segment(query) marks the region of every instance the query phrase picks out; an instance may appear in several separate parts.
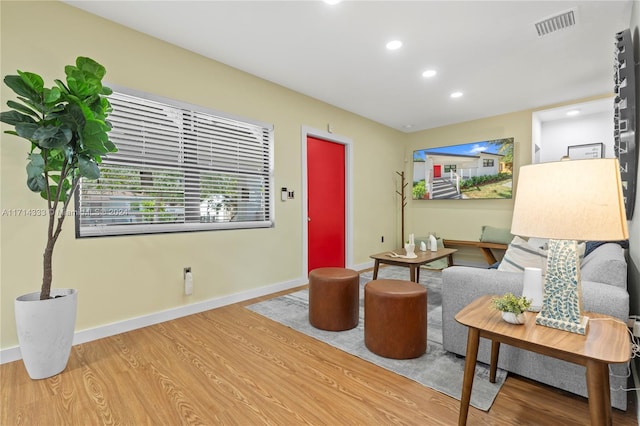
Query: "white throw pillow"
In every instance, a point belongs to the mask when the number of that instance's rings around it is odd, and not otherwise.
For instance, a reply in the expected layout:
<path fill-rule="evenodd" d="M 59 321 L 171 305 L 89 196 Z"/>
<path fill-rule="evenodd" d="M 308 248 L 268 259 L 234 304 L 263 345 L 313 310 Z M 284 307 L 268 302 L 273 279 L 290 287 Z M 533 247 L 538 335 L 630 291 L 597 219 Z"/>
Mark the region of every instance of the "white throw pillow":
<path fill-rule="evenodd" d="M 516 236 L 510 244 L 500 264 L 497 269 L 500 271 L 519 272 L 523 272 L 525 267 L 533 267 L 542 269 L 542 275 L 546 275 L 548 251 L 548 239 L 532 238 L 526 239 Z M 577 248 L 581 263 L 584 256 L 586 245 L 584 242 L 578 244 Z"/>
<path fill-rule="evenodd" d="M 507 250 L 498 268 L 499 271 L 518 272 L 523 272 L 525 267 L 533 267 L 542 269 L 542 274 L 546 274 L 547 254 L 547 250 L 535 246 L 538 242 L 529 245 L 528 241 L 516 235 L 509 245 Z"/>

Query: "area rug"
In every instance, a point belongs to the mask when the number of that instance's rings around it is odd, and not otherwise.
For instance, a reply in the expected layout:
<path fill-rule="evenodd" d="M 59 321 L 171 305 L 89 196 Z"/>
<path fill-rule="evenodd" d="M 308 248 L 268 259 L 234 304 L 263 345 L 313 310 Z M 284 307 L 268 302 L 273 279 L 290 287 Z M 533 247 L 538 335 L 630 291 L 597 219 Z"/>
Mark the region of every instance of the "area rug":
<path fill-rule="evenodd" d="M 428 301 L 427 352 L 419 358 L 407 360 L 398 360 L 381 357 L 369 351 L 364 344 L 364 285 L 372 279 L 371 272 L 360 274 L 360 318 L 358 326 L 351 330 L 336 332 L 320 330 L 310 325 L 308 319 L 308 289 L 302 290 L 247 306 L 250 310 L 353 355 L 396 373 L 456 399 L 460 400 L 464 367 L 464 359 L 447 352 L 442 348 L 441 272 L 422 269 L 420 273 L 420 283 L 428 288 Z M 496 383 L 489 383 L 489 366 L 478 362 L 476 367 L 470 405 L 485 411 L 489 410 L 506 378 L 506 371 L 498 369 Z M 390 266 L 380 269 L 378 278 L 408 280 L 408 268 Z"/>

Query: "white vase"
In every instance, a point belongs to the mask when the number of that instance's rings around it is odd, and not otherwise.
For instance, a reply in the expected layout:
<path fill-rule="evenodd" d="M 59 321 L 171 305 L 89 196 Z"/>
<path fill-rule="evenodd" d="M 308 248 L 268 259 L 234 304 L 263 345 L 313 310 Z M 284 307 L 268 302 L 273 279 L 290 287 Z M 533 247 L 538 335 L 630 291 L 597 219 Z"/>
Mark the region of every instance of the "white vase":
<path fill-rule="evenodd" d="M 404 247 L 406 252 L 406 256 L 409 257 L 417 257 L 415 254 L 415 244 L 405 244 Z"/>
<path fill-rule="evenodd" d="M 15 299 L 15 314 L 18 339 L 23 362 L 28 373 L 32 379 L 41 379 L 53 376 L 63 371 L 67 364 L 73 341 L 77 307 L 77 291 L 73 289 L 52 289 L 51 294 L 53 298 L 46 300 L 39 300 L 40 292 L 29 293 Z"/>
<path fill-rule="evenodd" d="M 437 244 L 437 240 L 433 234 L 432 233 L 429 237 L 429 245 L 430 251 L 435 252 L 438 250 Z"/>
<path fill-rule="evenodd" d="M 502 316 L 503 320 L 509 323 L 514 324 L 524 324 L 525 320 L 525 316 L 524 313 L 517 314 L 510 312 L 502 312 Z"/>

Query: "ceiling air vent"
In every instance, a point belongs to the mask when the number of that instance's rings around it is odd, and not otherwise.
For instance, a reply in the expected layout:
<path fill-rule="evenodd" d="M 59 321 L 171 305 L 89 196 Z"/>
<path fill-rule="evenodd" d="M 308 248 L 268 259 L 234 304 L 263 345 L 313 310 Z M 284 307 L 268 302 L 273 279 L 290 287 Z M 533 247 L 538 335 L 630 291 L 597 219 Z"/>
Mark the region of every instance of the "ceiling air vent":
<path fill-rule="evenodd" d="M 569 11 L 550 17 L 535 23 L 535 27 L 537 31 L 538 36 L 542 36 L 574 26 L 576 22 L 574 10 L 569 10 Z"/>

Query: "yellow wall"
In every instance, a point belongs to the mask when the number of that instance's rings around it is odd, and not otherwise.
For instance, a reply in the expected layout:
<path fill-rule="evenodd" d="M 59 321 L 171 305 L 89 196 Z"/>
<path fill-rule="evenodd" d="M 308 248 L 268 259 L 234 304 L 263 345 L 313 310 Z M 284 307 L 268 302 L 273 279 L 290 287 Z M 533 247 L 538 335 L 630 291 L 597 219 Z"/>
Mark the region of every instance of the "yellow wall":
<path fill-rule="evenodd" d="M 409 200 L 406 228 L 417 235 L 425 235 L 430 231 L 435 231 L 439 237 L 464 240 L 479 240 L 482 225 L 488 225 L 510 229 L 513 199 L 507 200 Z M 468 143 L 508 137 L 514 137 L 514 169 L 517 176 L 518 166 L 531 163 L 531 133 L 532 111 L 528 111 L 513 113 L 426 130 L 408 135 L 404 153 L 406 161 L 405 173 L 412 177 L 412 166 L 413 150 Z"/>
<path fill-rule="evenodd" d="M 514 192 L 515 197 L 519 166 L 532 163 L 532 115 L 535 111 L 554 108 L 564 105 L 585 102 L 610 96 L 610 93 L 560 104 L 555 104 L 532 110 L 526 110 L 417 132 L 407 135 L 404 155 L 406 176 L 412 176 L 412 157 L 415 150 L 504 138 L 513 137 L 514 141 Z M 443 238 L 467 240 L 476 240 L 480 238 L 482 225 L 487 225 L 510 229 L 514 199 L 504 200 L 411 200 L 409 195 L 406 224 L 407 233 L 413 233 L 417 235 L 425 235 L 432 230 Z"/>
<path fill-rule="evenodd" d="M 397 170 L 411 176 L 411 154 L 414 149 L 504 137 L 515 137 L 515 169 L 531 161 L 531 110 L 408 134 L 401 133 L 326 104 L 58 2 L 16 2 L 0 1 L 1 75 L 12 74 L 18 69 L 39 72 L 47 82 L 63 77 L 63 67 L 82 55 L 92 57 L 107 68 L 107 82 L 274 124 L 275 128 L 275 189 L 285 186 L 297 192 L 296 200 L 275 203 L 276 227 L 269 229 L 225 231 L 126 237 L 75 239 L 72 221 L 67 223 L 54 257 L 54 287 L 76 287 L 79 291 L 79 307 L 76 330 L 79 331 L 266 286 L 305 278 L 302 269 L 302 216 L 301 126 L 324 130 L 330 122 L 336 134 L 353 139 L 353 192 L 354 212 L 353 265 L 367 264 L 371 253 L 394 249 L 401 241 Z M 13 300 L 21 294 L 37 290 L 41 279 L 41 257 L 44 244 L 45 222 L 39 218 L 22 216 L 0 216 L 0 349 L 16 346 Z M 412 202 L 408 192 L 406 231 L 419 235 L 431 230 L 452 239 L 478 239 L 482 224 L 509 227 L 513 200 Z M 42 209 L 43 201 L 25 187 L 27 143 L 3 133 L 0 145 L 0 209 Z M 194 295 L 183 297 L 182 268 L 190 265 L 194 274 Z M 12 93 L 3 85 L 0 94 L 3 106 Z"/>
<path fill-rule="evenodd" d="M 52 85 L 54 78 L 64 78 L 63 68 L 81 55 L 91 57 L 106 66 L 109 83 L 191 103 L 274 124 L 275 128 L 275 189 L 284 186 L 296 191 L 297 199 L 285 202 L 275 201 L 276 227 L 269 229 L 187 233 L 145 236 L 75 239 L 73 220 L 67 223 L 54 255 L 54 287 L 74 287 L 79 289 L 79 307 L 76 330 L 82 330 L 265 286 L 302 278 L 301 125 L 325 131 L 330 122 L 336 134 L 353 139 L 354 195 L 354 264 L 368 263 L 371 252 L 393 249 L 397 221 L 394 175 L 402 164 L 404 134 L 195 54 L 122 27 L 59 2 L 11 2 L 1 1 L 1 75 L 14 74 L 17 69 L 38 72 Z M 37 217 L 1 216 L 0 221 L 1 349 L 17 345 L 12 302 L 17 295 L 38 290 L 41 279 L 41 257 L 44 246 L 45 222 Z M 3 133 L 0 146 L 1 166 L 0 208 L 5 209 L 42 209 L 45 202 L 26 188 L 25 158 L 28 148 L 24 140 Z M 194 274 L 194 294 L 190 297 L 183 296 L 182 272 L 184 266 L 191 266 Z M 14 95 L 2 84 L 2 105 Z M 385 244 L 380 244 L 380 235 L 386 235 Z"/>

